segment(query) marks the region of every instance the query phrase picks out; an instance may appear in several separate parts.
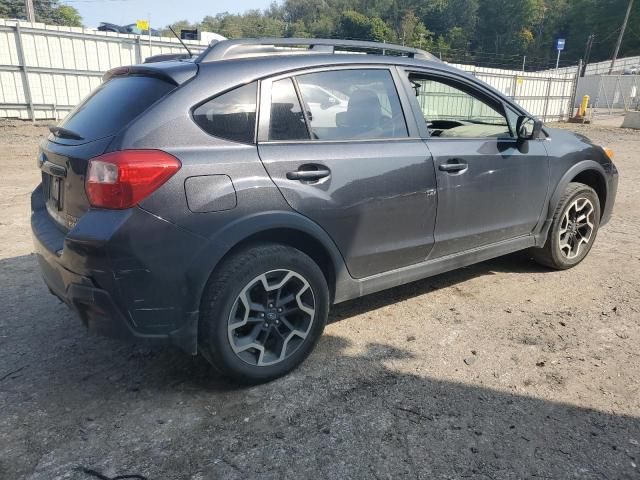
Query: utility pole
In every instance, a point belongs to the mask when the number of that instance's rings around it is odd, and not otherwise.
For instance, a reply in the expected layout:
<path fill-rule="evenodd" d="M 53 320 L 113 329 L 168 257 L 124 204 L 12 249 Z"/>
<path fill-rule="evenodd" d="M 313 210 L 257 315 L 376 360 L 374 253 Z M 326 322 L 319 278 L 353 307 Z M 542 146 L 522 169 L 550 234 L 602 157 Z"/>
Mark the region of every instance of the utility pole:
<path fill-rule="evenodd" d="M 612 74 L 617 58 L 625 32 L 628 22 L 632 8 L 633 2 L 635 0 L 630 0 L 629 3 L 624 20 L 616 45 L 611 64 L 609 71 L 609 74 Z"/>
<path fill-rule="evenodd" d="M 593 33 L 589 35 L 585 49 L 584 60 L 581 71 L 579 73 L 580 77 L 584 77 L 586 73 L 586 69 L 589 62 L 593 44 L 595 39 L 595 34 Z"/>
<path fill-rule="evenodd" d="M 35 13 L 33 4 L 33 0 L 25 0 L 25 5 L 27 21 L 33 23 L 35 23 Z"/>

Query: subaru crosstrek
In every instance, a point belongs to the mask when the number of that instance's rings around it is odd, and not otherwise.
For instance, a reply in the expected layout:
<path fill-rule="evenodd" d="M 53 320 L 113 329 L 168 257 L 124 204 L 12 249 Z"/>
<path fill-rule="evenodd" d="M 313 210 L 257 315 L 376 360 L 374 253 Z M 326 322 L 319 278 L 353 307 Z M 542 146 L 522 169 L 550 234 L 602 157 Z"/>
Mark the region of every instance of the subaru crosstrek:
<path fill-rule="evenodd" d="M 200 353 L 227 376 L 250 384 L 269 380 L 289 372 L 309 355 L 325 326 L 330 305 L 526 248 L 535 260 L 554 269 L 567 269 L 581 262 L 593 246 L 599 227 L 610 219 L 619 179 L 609 150 L 572 133 L 546 127 L 509 98 L 470 75 L 442 63 L 424 51 L 392 45 L 350 41 L 297 39 L 247 39 L 215 42 L 196 58 L 160 61 L 110 70 L 101 85 L 55 128 L 41 146 L 38 161 L 43 181 L 32 194 L 32 226 L 38 260 L 50 291 L 74 309 L 91 332 L 146 342 L 177 345 L 191 354 Z"/>

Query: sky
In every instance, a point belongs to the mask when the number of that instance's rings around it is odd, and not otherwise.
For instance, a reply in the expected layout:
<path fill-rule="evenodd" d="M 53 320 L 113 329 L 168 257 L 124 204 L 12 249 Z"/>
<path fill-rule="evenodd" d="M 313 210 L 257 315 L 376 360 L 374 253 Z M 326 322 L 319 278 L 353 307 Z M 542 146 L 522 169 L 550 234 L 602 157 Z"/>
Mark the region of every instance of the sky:
<path fill-rule="evenodd" d="M 185 18 L 191 21 L 200 21 L 205 15 L 213 15 L 226 11 L 233 13 L 240 13 L 250 9 L 266 9 L 270 4 L 272 0 L 148 0 L 60 0 L 60 4 L 65 4 L 75 7 L 82 16 L 84 25 L 88 27 L 97 27 L 100 22 L 108 22 L 123 25 L 133 23 L 137 20 L 150 18 L 152 28 L 159 28 Z"/>

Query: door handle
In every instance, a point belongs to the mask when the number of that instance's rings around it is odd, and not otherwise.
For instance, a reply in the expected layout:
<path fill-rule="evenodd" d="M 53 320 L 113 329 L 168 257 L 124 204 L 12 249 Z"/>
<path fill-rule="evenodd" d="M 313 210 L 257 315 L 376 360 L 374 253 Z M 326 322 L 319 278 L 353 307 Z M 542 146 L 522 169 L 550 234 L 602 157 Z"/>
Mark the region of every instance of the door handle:
<path fill-rule="evenodd" d="M 316 181 L 329 176 L 331 172 L 329 169 L 323 168 L 317 168 L 313 170 L 305 170 L 301 168 L 299 170 L 286 173 L 286 178 L 290 180 L 311 181 Z"/>
<path fill-rule="evenodd" d="M 447 163 L 441 163 L 439 166 L 439 170 L 450 173 L 461 172 L 468 168 L 468 163 L 456 160 L 451 160 Z"/>

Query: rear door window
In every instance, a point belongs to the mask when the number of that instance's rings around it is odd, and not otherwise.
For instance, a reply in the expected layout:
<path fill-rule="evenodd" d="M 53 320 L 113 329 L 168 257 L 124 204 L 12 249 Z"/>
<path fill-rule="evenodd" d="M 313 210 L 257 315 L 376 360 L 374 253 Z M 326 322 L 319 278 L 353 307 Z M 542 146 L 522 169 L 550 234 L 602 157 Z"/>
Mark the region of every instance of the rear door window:
<path fill-rule="evenodd" d="M 86 141 L 96 140 L 116 133 L 133 120 L 159 99 L 175 88 L 174 84 L 153 77 L 137 76 L 124 76 L 110 79 L 95 90 L 65 118 L 60 126 L 81 137 Z"/>
<path fill-rule="evenodd" d="M 257 83 L 254 82 L 229 91 L 210 100 L 197 107 L 193 112 L 193 117 L 196 123 L 208 134 L 221 138 L 243 143 L 253 143 L 255 134 Z"/>
<path fill-rule="evenodd" d="M 305 120 L 293 82 L 289 77 L 284 79 L 273 82 L 271 92 L 271 115 L 269 133 L 269 140 L 304 140 L 309 139 L 309 134 Z"/>

